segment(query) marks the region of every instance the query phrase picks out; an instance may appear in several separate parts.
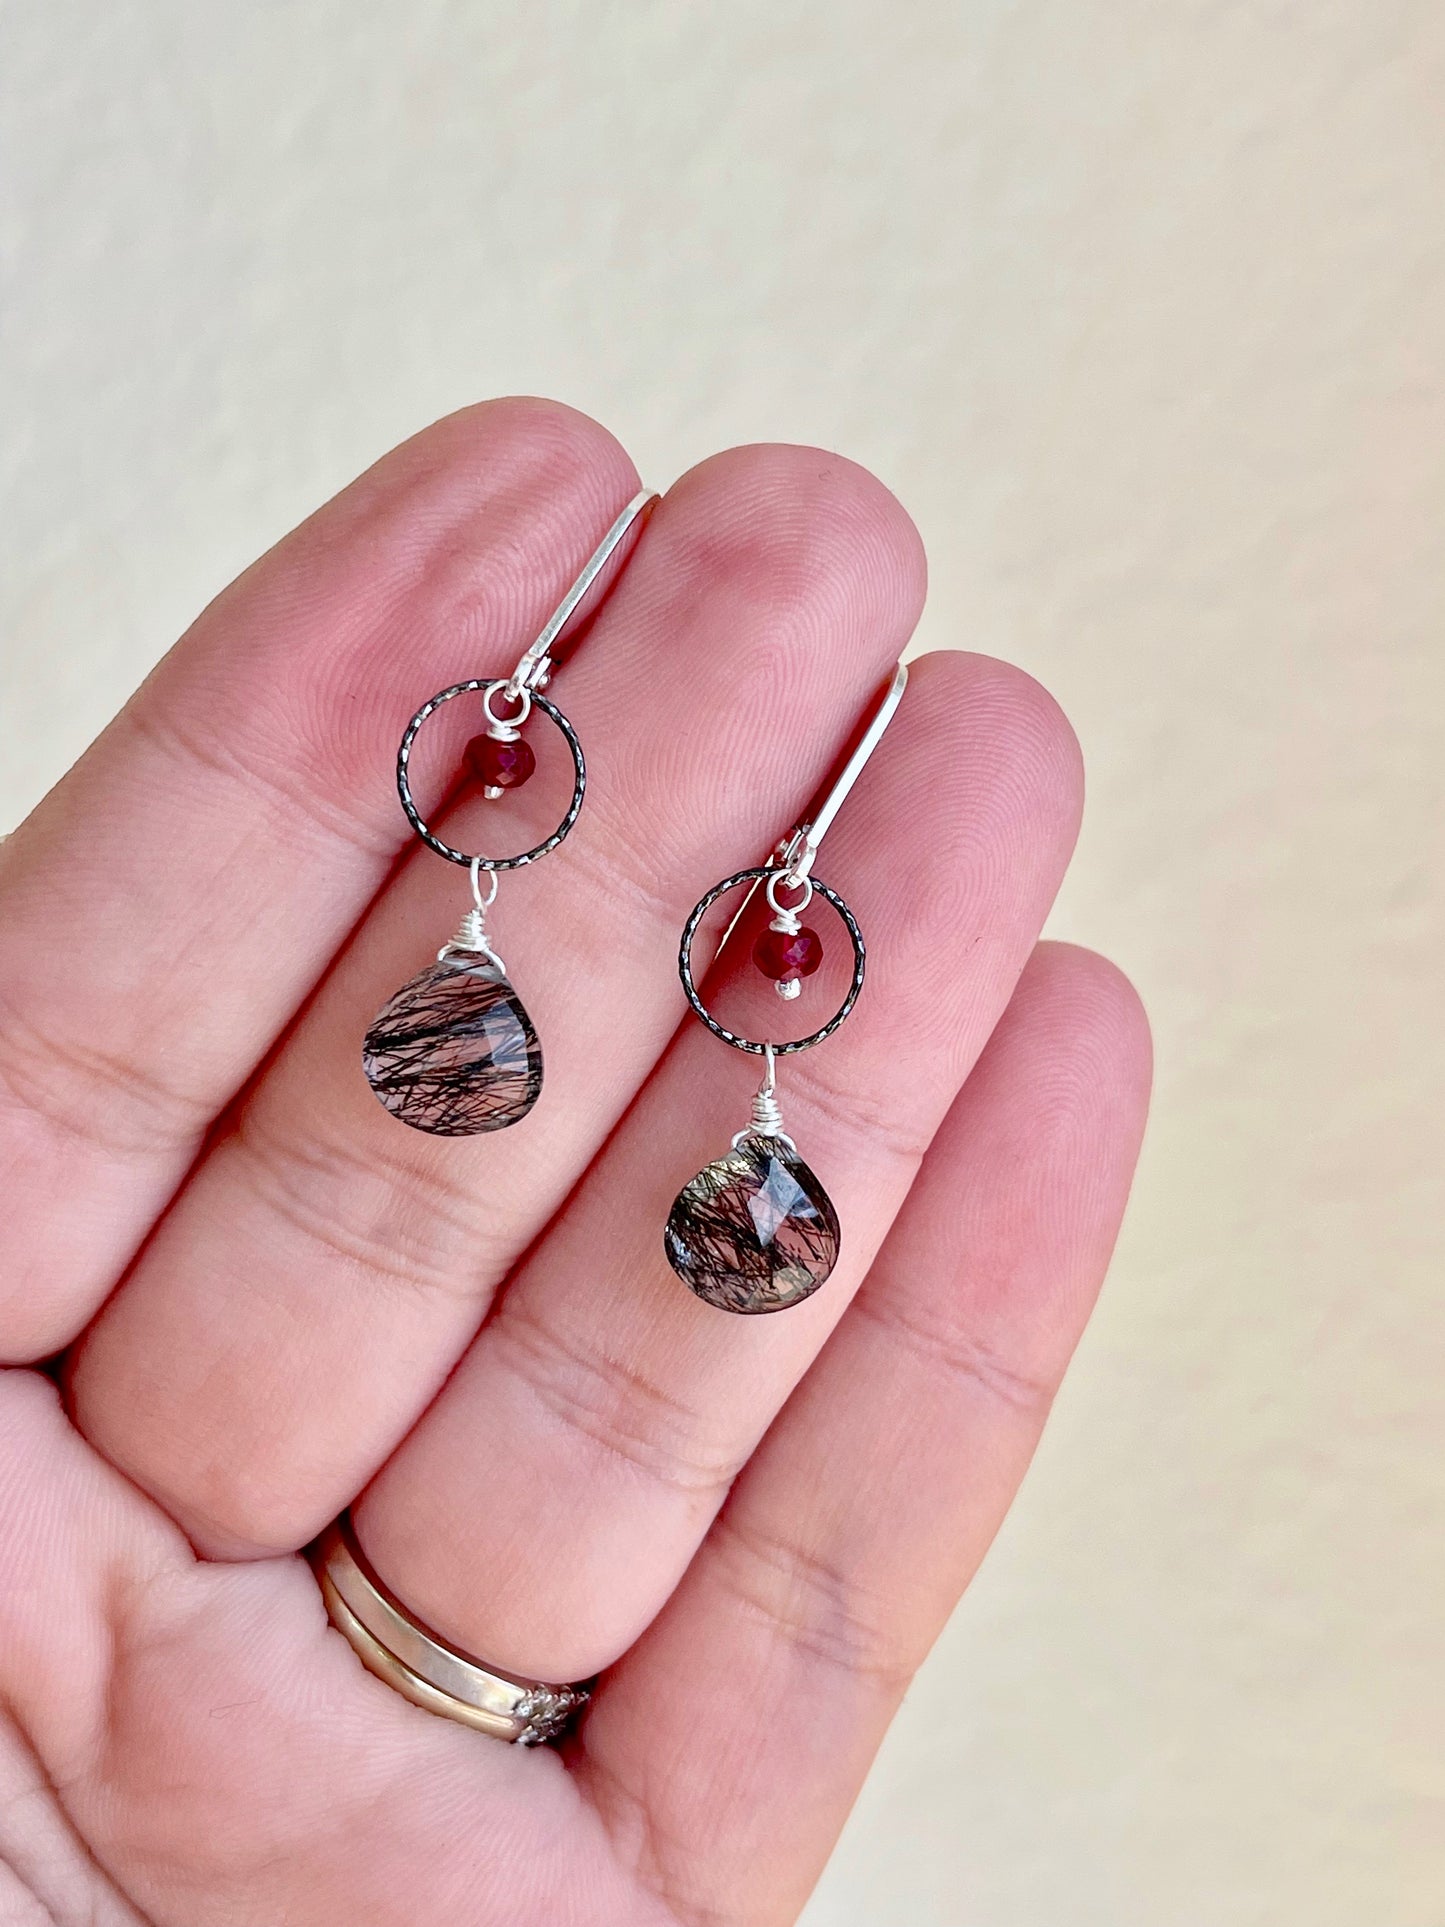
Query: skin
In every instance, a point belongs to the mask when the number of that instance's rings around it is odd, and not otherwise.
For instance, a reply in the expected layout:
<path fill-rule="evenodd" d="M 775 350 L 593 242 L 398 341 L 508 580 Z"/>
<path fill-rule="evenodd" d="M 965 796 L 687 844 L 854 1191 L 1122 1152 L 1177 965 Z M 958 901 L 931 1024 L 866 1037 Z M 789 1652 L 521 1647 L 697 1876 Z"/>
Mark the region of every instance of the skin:
<path fill-rule="evenodd" d="M 839 1208 L 844 1255 L 818 1296 L 780 1318 L 732 1319 L 694 1300 L 665 1266 L 659 1233 L 673 1194 L 743 1123 L 758 1070 L 687 1019 L 675 975 L 676 932 L 703 888 L 763 854 L 804 805 L 919 616 L 922 548 L 899 504 L 863 470 L 815 449 L 738 448 L 701 464 L 669 491 L 581 649 L 552 689 L 587 745 L 591 782 L 580 826 L 544 863 L 505 879 L 491 927 L 545 1044 L 545 1091 L 524 1124 L 477 1140 L 431 1140 L 390 1120 L 364 1085 L 357 1044 L 372 1014 L 455 926 L 466 878 L 410 841 L 390 779 L 399 727 L 426 694 L 464 676 L 509 670 L 637 479 L 607 431 L 555 403 L 508 399 L 452 416 L 391 454 L 227 589 L 0 855 L 0 1919 L 176 1925 L 788 1923 L 810 1892 L 896 1706 L 1011 1503 L 1101 1280 L 1123 1210 L 1148 1103 L 1149 1035 L 1135 995 L 1111 964 L 1037 938 L 1072 849 L 1083 791 L 1075 741 L 1052 700 L 1017 669 L 961 652 L 927 657 L 818 862 L 868 933 L 869 983 L 852 1020 L 822 1048 L 779 1066 L 787 1126 Z M 412 1708 L 366 1674 L 330 1628 L 300 1549 L 349 1501 L 374 1564 L 426 1620 L 500 1666 L 550 1679 L 603 1674 L 592 1710 L 565 1752 L 511 1749 Z M 542 777 L 497 803 L 519 848 L 560 814 Z M 709 997 L 753 999 L 744 945 L 715 974 Z"/>

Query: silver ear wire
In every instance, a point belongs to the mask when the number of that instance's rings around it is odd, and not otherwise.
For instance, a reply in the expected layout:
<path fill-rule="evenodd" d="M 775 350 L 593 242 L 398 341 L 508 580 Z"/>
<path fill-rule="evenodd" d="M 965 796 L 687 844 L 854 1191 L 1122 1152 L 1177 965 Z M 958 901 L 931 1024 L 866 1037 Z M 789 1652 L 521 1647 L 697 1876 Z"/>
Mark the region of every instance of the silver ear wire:
<path fill-rule="evenodd" d="M 643 487 L 621 511 L 532 644 L 523 653 L 503 690 L 507 698 L 516 702 L 526 694 L 545 689 L 553 667 L 552 651 L 563 631 L 638 518 L 649 514 L 661 498 L 657 491 Z"/>
<path fill-rule="evenodd" d="M 900 661 L 894 669 L 869 718 L 825 786 L 823 792 L 779 850 L 779 866 L 785 870 L 789 882 L 802 884 L 807 878 L 826 833 L 883 736 L 902 699 L 908 681 L 908 667 Z"/>
<path fill-rule="evenodd" d="M 899 662 L 818 794 L 796 826 L 778 842 L 763 868 L 781 873 L 781 880 L 799 889 L 807 883 L 822 841 L 884 734 L 904 695 L 908 678 L 907 664 Z M 771 908 L 780 911 L 774 895 L 776 881 L 766 875 L 748 889 L 724 932 L 714 954 L 714 963 L 734 934 L 759 888 L 766 885 Z"/>

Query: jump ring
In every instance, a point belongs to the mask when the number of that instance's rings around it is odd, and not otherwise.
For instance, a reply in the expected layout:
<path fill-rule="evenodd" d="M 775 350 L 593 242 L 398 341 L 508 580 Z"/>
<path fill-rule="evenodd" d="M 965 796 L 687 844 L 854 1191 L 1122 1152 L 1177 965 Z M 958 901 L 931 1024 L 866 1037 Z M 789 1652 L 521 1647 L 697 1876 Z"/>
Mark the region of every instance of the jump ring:
<path fill-rule="evenodd" d="M 480 886 L 481 858 L 473 857 L 470 866 L 471 887 L 476 908 L 479 912 L 485 912 L 495 902 L 499 888 L 499 876 L 495 870 L 489 872 L 489 890 L 484 898 Z"/>
<path fill-rule="evenodd" d="M 482 707 L 489 723 L 493 728 L 511 731 L 519 730 L 526 721 L 532 708 L 532 692 L 524 688 L 514 694 L 504 680 L 490 685 L 483 694 Z M 510 717 L 498 717 L 492 707 L 493 699 L 500 691 L 519 704 L 518 712 Z"/>
<path fill-rule="evenodd" d="M 785 869 L 777 869 L 771 874 L 766 887 L 766 899 L 775 915 L 797 917 L 805 911 L 812 899 L 814 886 L 810 876 L 793 877 Z M 780 904 L 775 893 L 782 883 L 791 888 L 801 889 L 804 893 L 800 902 L 785 906 Z"/>

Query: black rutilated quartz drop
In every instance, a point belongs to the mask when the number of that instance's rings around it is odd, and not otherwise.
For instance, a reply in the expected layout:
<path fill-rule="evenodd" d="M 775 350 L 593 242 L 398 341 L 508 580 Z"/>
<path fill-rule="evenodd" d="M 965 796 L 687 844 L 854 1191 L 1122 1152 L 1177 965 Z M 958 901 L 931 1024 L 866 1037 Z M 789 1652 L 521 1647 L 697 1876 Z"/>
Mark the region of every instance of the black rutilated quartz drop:
<path fill-rule="evenodd" d="M 542 1085 L 542 1054 L 533 1023 L 507 979 L 481 955 L 458 952 L 422 971 L 391 998 L 365 1034 L 362 1063 L 371 1086 L 386 1109 L 409 1126 L 438 1136 L 461 1136 L 491 1132 L 518 1122 L 535 1104 Z"/>
<path fill-rule="evenodd" d="M 837 1261 L 840 1225 L 832 1202 L 813 1173 L 786 1142 L 749 1134 L 725 1155 L 704 1168 L 676 1197 L 665 1230 L 665 1253 L 674 1270 L 699 1297 L 720 1309 L 741 1314 L 760 1314 L 788 1308 L 809 1296 L 825 1282 Z"/>

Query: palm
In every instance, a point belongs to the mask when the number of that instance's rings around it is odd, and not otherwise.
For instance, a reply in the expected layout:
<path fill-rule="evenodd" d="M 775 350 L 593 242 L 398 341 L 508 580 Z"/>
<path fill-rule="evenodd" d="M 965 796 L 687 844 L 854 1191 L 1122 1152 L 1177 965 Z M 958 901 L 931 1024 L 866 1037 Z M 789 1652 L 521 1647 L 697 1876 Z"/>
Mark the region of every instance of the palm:
<path fill-rule="evenodd" d="M 1079 783 L 1068 729 L 1028 679 L 980 657 L 925 658 L 897 723 L 830 839 L 826 864 L 870 935 L 870 985 L 851 1024 L 784 1079 L 790 1126 L 840 1206 L 846 1245 L 829 1288 L 783 1319 L 729 1320 L 690 1299 L 662 1265 L 658 1232 L 672 1193 L 742 1122 L 748 1081 L 679 1009 L 674 934 L 704 886 L 762 851 L 802 804 L 916 618 L 922 583 L 916 541 L 893 501 L 861 472 L 809 450 L 750 449 L 707 462 L 674 489 L 558 693 L 590 749 L 594 779 L 580 832 L 498 901 L 497 930 L 548 1051 L 543 1104 L 515 1131 L 442 1143 L 402 1131 L 372 1102 L 355 1061 L 364 1022 L 455 920 L 458 875 L 424 854 L 390 873 L 406 838 L 386 774 L 399 722 L 431 688 L 510 660 L 635 482 L 624 455 L 593 423 L 544 403 L 499 403 L 455 418 L 396 452 L 224 595 L 0 857 L 0 1145 L 9 1179 L 0 1289 L 0 1625 L 0 1905 L 8 1918 L 183 1923 L 788 1921 L 797 1915 L 900 1695 L 1008 1506 L 1107 1259 L 1143 1123 L 1148 1043 L 1132 995 L 1106 964 L 1035 940 L 1073 842 Z M 299 1548 L 350 1501 L 373 1560 L 421 1616 L 499 1666 L 549 1679 L 603 1675 L 593 1709 L 563 1755 L 511 1750 L 411 1708 L 366 1674 L 331 1630 Z M 554 801 L 543 781 L 506 801 L 517 842 Z M 59 1355 L 65 1396 L 30 1363 Z"/>

